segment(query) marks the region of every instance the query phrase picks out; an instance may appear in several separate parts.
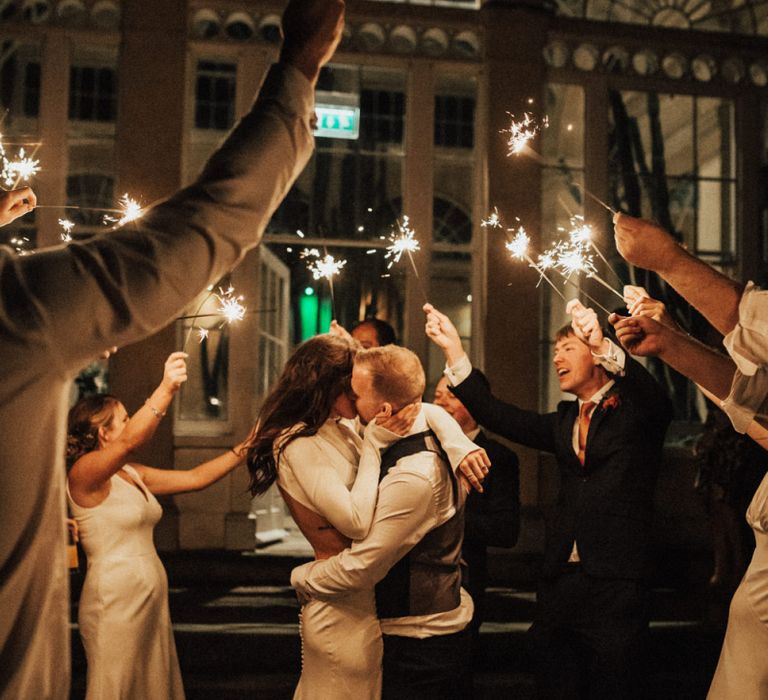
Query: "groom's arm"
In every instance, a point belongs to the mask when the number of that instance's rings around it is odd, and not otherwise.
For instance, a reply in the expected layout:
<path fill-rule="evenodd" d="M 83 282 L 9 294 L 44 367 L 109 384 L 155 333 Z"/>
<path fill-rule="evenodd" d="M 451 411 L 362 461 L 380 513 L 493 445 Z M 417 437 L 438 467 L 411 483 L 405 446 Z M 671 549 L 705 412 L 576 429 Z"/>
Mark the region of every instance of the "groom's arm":
<path fill-rule="evenodd" d="M 301 597 L 329 599 L 354 591 L 370 589 L 386 575 L 390 568 L 418 543 L 437 523 L 433 492 L 429 481 L 418 473 L 402 472 L 386 476 L 380 487 L 378 501 L 373 523 L 368 536 L 332 558 L 308 563 L 293 570 L 290 583 Z"/>

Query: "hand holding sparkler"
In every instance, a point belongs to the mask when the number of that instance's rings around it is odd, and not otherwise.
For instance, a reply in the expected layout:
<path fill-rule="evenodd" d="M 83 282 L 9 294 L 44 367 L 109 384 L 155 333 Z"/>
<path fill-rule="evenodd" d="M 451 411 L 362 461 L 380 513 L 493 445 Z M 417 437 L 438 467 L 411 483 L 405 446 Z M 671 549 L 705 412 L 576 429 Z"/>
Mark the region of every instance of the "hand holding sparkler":
<path fill-rule="evenodd" d="M 653 222 L 644 219 L 636 218 L 622 213 L 618 213 L 613 217 L 616 247 L 618 251 L 627 262 L 642 268 L 663 274 L 666 269 L 671 266 L 680 255 L 686 254 L 670 234 Z"/>
<path fill-rule="evenodd" d="M 651 298 L 645 288 L 629 285 L 624 286 L 624 294 L 630 316 L 647 316 L 667 327 L 676 330 L 681 330 L 676 322 L 668 312 L 664 303 L 658 300 Z"/>
<path fill-rule="evenodd" d="M 8 191 L 0 191 L 0 227 L 10 223 L 33 210 L 37 203 L 36 196 L 30 187 L 24 187 L 19 189 Z"/>
<path fill-rule="evenodd" d="M 570 314 L 572 318 L 571 325 L 576 336 L 578 338 L 587 344 L 594 353 L 599 354 L 606 354 L 607 350 L 606 346 L 607 340 L 603 335 L 602 329 L 598 321 L 597 314 L 593 309 L 586 307 L 577 299 L 571 299 L 566 306 L 566 313 Z"/>
<path fill-rule="evenodd" d="M 331 321 L 328 333 L 333 336 L 346 340 L 357 347 L 361 346 L 346 329 L 334 319 Z"/>
<path fill-rule="evenodd" d="M 445 354 L 446 362 L 449 367 L 454 365 L 466 355 L 458 332 L 449 317 L 439 311 L 432 305 L 428 303 L 422 307 L 426 315 L 425 333 Z"/>

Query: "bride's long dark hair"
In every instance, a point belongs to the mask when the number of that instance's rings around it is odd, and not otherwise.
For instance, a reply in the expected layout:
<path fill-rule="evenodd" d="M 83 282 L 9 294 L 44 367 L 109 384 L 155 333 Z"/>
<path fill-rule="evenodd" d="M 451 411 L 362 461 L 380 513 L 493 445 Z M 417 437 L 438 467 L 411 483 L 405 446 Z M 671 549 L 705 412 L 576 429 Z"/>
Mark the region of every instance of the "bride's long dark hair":
<path fill-rule="evenodd" d="M 250 475 L 250 490 L 253 495 L 264 493 L 276 480 L 278 462 L 287 445 L 298 437 L 314 435 L 329 417 L 334 403 L 340 394 L 349 390 L 355 349 L 351 343 L 346 340 L 326 334 L 309 339 L 299 346 L 287 361 L 282 373 L 266 398 L 258 416 L 256 429 L 247 446 L 247 464 Z M 285 431 L 295 427 L 288 436 L 284 436 Z M 275 445 L 279 439 L 279 444 L 276 452 Z"/>

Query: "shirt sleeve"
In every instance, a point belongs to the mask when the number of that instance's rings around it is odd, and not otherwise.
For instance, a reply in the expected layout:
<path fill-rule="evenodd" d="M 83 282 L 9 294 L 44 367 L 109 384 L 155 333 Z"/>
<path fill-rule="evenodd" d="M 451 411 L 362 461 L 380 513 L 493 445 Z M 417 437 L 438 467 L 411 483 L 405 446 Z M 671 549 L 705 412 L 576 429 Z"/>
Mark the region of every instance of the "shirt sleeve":
<path fill-rule="evenodd" d="M 750 376 L 756 375 L 761 365 L 768 363 L 768 291 L 761 290 L 750 281 L 746 287 L 739 304 L 739 319 L 736 325 L 724 338 L 724 345 L 729 354 L 735 362 L 741 375 Z"/>
<path fill-rule="evenodd" d="M 107 347 L 132 343 L 160 329 L 183 310 L 195 296 L 234 267 L 261 239 L 264 228 L 312 153 L 313 141 L 310 122 L 313 106 L 312 84 L 294 67 L 278 64 L 271 68 L 255 103 L 208 162 L 195 182 L 162 202 L 150 207 L 140 219 L 86 241 L 44 249 L 30 256 L 15 256 L 7 249 L 0 251 L 0 275 L 4 281 L 0 294 L 0 320 L 6 333 L 30 353 L 37 352 L 58 360 L 67 374 Z"/>
<path fill-rule="evenodd" d="M 298 482 L 309 502 L 305 504 L 315 510 L 343 535 L 354 540 L 362 539 L 369 531 L 373 518 L 377 498 L 379 470 L 377 458 L 369 454 L 365 460 L 361 460 L 354 483 L 349 490 L 332 464 L 330 455 L 318 441 L 308 437 L 301 437 L 290 442 L 282 453 L 281 458 L 287 460 L 294 479 Z"/>
<path fill-rule="evenodd" d="M 481 448 L 466 436 L 454 418 L 439 406 L 423 402 L 422 406 L 428 426 L 432 429 L 445 453 L 452 468 L 455 472 L 459 465 L 467 455 Z"/>
<path fill-rule="evenodd" d="M 380 487 L 375 517 L 368 536 L 337 555 L 328 559 L 311 562 L 292 570 L 291 584 L 301 596 L 322 599 L 329 599 L 355 591 L 370 589 L 386 575 L 390 568 L 418 543 L 438 523 L 431 486 L 425 477 L 411 472 L 401 472 L 387 476 Z"/>
<path fill-rule="evenodd" d="M 721 407 L 731 421 L 735 430 L 740 433 L 747 433 L 750 423 L 754 420 L 764 427 L 768 427 L 768 367 L 761 365 L 750 375 L 744 374 L 738 367 L 735 371 L 729 395 L 721 403 Z"/>
<path fill-rule="evenodd" d="M 626 354 L 624 349 L 615 344 L 610 338 L 606 338 L 609 344 L 608 351 L 604 354 L 592 352 L 593 357 L 599 360 L 604 369 L 609 373 L 623 376 L 625 372 Z"/>
<path fill-rule="evenodd" d="M 468 357 L 465 353 L 461 359 L 451 366 L 446 365 L 444 373 L 450 384 L 455 387 L 456 386 L 468 378 L 472 371 L 472 365 Z"/>

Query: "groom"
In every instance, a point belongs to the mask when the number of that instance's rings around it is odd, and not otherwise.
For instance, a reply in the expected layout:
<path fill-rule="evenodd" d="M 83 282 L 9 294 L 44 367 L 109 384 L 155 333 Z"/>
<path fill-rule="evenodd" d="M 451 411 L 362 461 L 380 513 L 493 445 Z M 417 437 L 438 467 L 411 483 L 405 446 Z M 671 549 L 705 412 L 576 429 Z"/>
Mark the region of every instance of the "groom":
<path fill-rule="evenodd" d="M 531 634 L 536 656 L 538 697 L 554 700 L 577 698 L 616 700 L 640 696 L 638 668 L 648 628 L 648 585 L 653 498 L 665 433 L 671 418 L 671 405 L 663 390 L 643 368 L 603 334 L 594 311 L 573 300 L 567 306 L 573 322 L 559 331 L 555 341 L 554 364 L 561 390 L 575 395 L 577 400 L 561 401 L 555 413 L 541 414 L 498 400 L 472 367 L 455 328 L 448 318 L 428 304 L 424 309 L 427 314 L 426 333 L 446 354 L 446 375 L 453 391 L 479 423 L 495 433 L 520 444 L 555 454 L 561 481 L 556 517 L 548 526 L 542 577 L 538 591 L 536 615 Z"/>
<path fill-rule="evenodd" d="M 375 586 L 377 610 L 383 635 L 383 700 L 402 700 L 460 699 L 463 670 L 469 651 L 467 626 L 474 612 L 471 599 L 461 586 L 460 556 L 463 538 L 465 494 L 420 411 L 408 435 L 403 438 L 378 426 L 374 419 L 389 416 L 408 404 L 420 401 L 425 387 L 424 371 L 417 356 L 406 348 L 390 345 L 358 352 L 354 364 L 351 385 L 360 419 L 367 424 L 364 449 L 374 449 L 381 453 L 381 471 L 378 500 L 372 525 L 367 537 L 330 559 L 311 562 L 294 569 L 290 580 L 300 597 L 331 599 Z"/>

